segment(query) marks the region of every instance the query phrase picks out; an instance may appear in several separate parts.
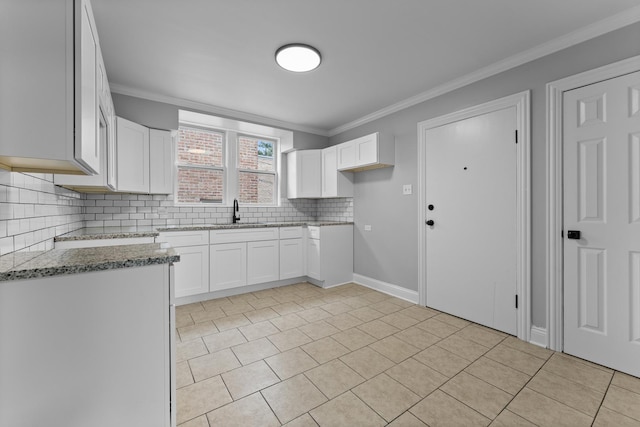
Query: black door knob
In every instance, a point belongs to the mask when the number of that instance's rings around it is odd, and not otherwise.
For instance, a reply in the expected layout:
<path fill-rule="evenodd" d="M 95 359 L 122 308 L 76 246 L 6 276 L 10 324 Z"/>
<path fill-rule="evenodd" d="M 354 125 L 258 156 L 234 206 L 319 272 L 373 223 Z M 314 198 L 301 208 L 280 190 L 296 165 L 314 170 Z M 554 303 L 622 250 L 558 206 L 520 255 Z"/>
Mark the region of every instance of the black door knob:
<path fill-rule="evenodd" d="M 434 221 L 432 220 L 427 220 L 426 223 L 428 226 L 432 226 L 434 225 Z"/>
<path fill-rule="evenodd" d="M 573 239 L 577 240 L 581 239 L 581 232 L 576 230 L 569 230 L 567 233 L 567 238 L 569 239 Z"/>

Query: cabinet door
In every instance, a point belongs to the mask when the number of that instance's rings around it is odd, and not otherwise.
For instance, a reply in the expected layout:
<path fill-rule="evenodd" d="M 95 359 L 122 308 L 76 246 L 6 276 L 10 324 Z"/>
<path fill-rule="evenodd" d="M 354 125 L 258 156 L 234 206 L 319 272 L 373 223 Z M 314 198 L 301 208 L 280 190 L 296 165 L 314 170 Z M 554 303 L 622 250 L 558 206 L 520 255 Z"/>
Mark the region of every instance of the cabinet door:
<path fill-rule="evenodd" d="M 355 166 L 356 162 L 355 144 L 351 142 L 348 142 L 337 145 L 337 168 L 341 170 L 351 168 Z"/>
<path fill-rule="evenodd" d="M 321 197 L 321 150 L 300 150 L 288 154 L 288 188 L 287 198 L 317 198 Z"/>
<path fill-rule="evenodd" d="M 150 193 L 155 194 L 171 194 L 173 191 L 173 154 L 171 133 L 167 131 L 152 129 L 150 131 L 150 159 L 149 163 L 150 179 Z"/>
<path fill-rule="evenodd" d="M 247 243 L 233 243 L 210 245 L 210 291 L 214 291 L 238 287 L 247 285 Z"/>
<path fill-rule="evenodd" d="M 79 51 L 79 56 L 76 51 L 76 103 L 75 107 L 76 125 L 75 157 L 77 161 L 96 173 L 100 173 L 100 149 L 98 131 L 98 66 L 98 39 L 90 3 L 86 0 L 77 2 L 80 8 L 76 12 L 76 28 L 80 28 L 76 33 L 76 47 Z"/>
<path fill-rule="evenodd" d="M 297 277 L 304 276 L 304 252 L 303 239 L 299 238 L 295 239 L 280 240 L 280 279 L 287 279 Z"/>
<path fill-rule="evenodd" d="M 119 117 L 117 119 L 117 179 L 118 191 L 128 192 L 149 193 L 149 128 Z"/>
<path fill-rule="evenodd" d="M 207 293 L 209 289 L 209 245 L 202 245 L 198 246 L 179 247 L 175 249 L 180 255 L 180 262 L 175 263 L 175 294 L 176 298 L 192 295 Z"/>
<path fill-rule="evenodd" d="M 249 285 L 274 281 L 279 279 L 279 240 L 247 242 L 247 258 L 248 262 L 247 275 L 247 280 Z"/>
<path fill-rule="evenodd" d="M 311 238 L 307 240 L 307 276 L 318 280 L 322 280 L 321 273 L 320 250 L 320 239 L 311 239 Z"/>
<path fill-rule="evenodd" d="M 322 149 L 322 197 L 337 197 L 338 189 L 337 187 L 338 183 L 337 160 L 337 146 Z"/>
<path fill-rule="evenodd" d="M 366 165 L 378 162 L 378 133 L 373 134 L 362 137 L 355 140 L 355 149 L 356 161 L 355 159 L 356 166 Z"/>

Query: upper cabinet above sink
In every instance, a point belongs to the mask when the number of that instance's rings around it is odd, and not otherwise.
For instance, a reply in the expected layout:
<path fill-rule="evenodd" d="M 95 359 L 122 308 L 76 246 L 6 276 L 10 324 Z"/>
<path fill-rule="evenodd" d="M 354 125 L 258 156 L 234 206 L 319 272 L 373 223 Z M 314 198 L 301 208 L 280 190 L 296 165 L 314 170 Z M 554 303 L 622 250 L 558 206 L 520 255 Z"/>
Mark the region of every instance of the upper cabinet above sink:
<path fill-rule="evenodd" d="M 15 171 L 48 172 L 79 174 L 100 174 L 99 111 L 99 82 L 98 65 L 100 53 L 98 36 L 90 3 L 86 0 L 58 0 L 38 1 L 11 0 L 4 2 L 0 16 L 0 109 L 0 167 Z"/>
<path fill-rule="evenodd" d="M 337 145 L 337 169 L 341 171 L 353 171 L 355 172 L 391 166 L 394 166 L 395 148 L 393 141 L 381 141 L 379 133 L 378 132 L 352 140 Z"/>

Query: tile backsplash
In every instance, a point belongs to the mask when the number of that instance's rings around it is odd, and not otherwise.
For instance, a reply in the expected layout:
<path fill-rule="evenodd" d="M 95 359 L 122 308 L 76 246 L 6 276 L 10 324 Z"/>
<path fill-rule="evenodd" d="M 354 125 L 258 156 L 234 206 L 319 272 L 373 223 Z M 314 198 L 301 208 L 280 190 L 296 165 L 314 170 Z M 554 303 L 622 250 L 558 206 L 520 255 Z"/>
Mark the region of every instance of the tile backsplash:
<path fill-rule="evenodd" d="M 105 194 L 88 194 L 85 201 L 85 223 L 87 227 L 124 226 L 155 226 L 209 224 L 225 224 L 231 222 L 232 207 L 198 206 L 174 206 L 173 197 L 161 195 Z M 242 222 L 262 222 L 311 221 L 316 220 L 353 221 L 353 198 L 323 200 L 282 198 L 280 207 L 255 207 L 241 204 L 239 214 Z"/>
<path fill-rule="evenodd" d="M 174 206 L 173 197 L 161 195 L 109 194 L 82 194 L 53 185 L 53 174 L 33 174 L 10 172 L 0 169 L 0 255 L 18 251 L 47 250 L 53 248 L 53 237 L 84 227 L 127 226 L 153 226 L 230 223 L 233 208 L 209 206 Z M 352 198 L 324 199 L 294 199 L 282 198 L 280 207 L 254 207 L 240 204 L 241 222 L 292 221 L 353 221 L 354 204 Z"/>
<path fill-rule="evenodd" d="M 0 255 L 17 251 L 47 250 L 53 248 L 53 236 L 63 234 L 84 227 L 84 195 L 53 185 L 53 174 L 32 174 L 9 172 L 0 168 Z"/>

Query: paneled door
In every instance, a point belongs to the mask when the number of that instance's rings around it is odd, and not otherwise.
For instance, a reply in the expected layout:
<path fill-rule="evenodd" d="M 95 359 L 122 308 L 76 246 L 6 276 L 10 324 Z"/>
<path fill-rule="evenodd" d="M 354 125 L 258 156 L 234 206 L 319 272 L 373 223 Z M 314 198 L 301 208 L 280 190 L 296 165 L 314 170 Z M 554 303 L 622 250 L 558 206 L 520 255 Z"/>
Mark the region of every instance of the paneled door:
<path fill-rule="evenodd" d="M 517 155 L 516 139 L 517 118 L 515 106 L 485 113 L 427 130 L 425 134 L 425 195 L 427 220 L 426 241 L 426 304 L 430 307 L 515 335 L 517 331 L 516 295 L 517 289 Z"/>
<path fill-rule="evenodd" d="M 640 377 L 640 71 L 619 77 L 565 92 L 563 97 L 564 261 L 564 351 L 572 354 Z"/>

